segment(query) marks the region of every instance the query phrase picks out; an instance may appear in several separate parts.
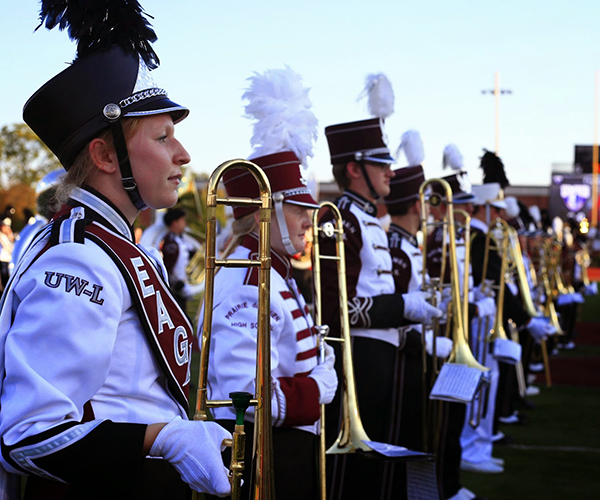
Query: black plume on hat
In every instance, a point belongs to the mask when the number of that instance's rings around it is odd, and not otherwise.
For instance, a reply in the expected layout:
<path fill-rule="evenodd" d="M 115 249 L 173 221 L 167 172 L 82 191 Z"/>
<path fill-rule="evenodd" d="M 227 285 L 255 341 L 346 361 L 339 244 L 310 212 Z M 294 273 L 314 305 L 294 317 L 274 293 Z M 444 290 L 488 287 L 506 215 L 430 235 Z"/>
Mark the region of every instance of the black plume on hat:
<path fill-rule="evenodd" d="M 134 0 L 43 0 L 41 10 L 39 27 L 67 29 L 70 37 L 78 42 L 78 53 L 72 64 L 41 87 L 26 103 L 23 110 L 23 119 L 59 159 L 65 168 L 69 169 L 76 156 L 92 138 L 122 118 L 139 117 L 168 112 L 176 123 L 186 117 L 189 112 L 186 108 L 170 100 L 166 91 L 155 84 L 149 70 L 158 66 L 159 59 L 149 44 L 157 38 L 149 24 L 139 3 Z M 125 161 L 127 152 L 121 147 L 120 158 Z M 123 177 L 132 178 L 131 173 L 125 172 L 122 164 Z"/>
<path fill-rule="evenodd" d="M 106 49 L 114 45 L 121 47 L 128 54 L 141 56 L 150 70 L 159 67 L 159 58 L 151 47 L 149 42 L 154 42 L 158 39 L 151 26 L 144 16 L 144 10 L 136 0 L 62 0 L 56 1 L 42 0 L 40 15 L 40 24 L 36 30 L 43 25 L 50 30 L 58 25 L 60 30 L 68 29 L 68 34 L 71 39 L 78 42 L 77 51 L 77 57 L 84 57 L 98 50 Z"/>
<path fill-rule="evenodd" d="M 481 160 L 480 166 L 483 170 L 484 175 L 483 180 L 483 184 L 492 183 L 499 183 L 502 189 L 509 185 L 509 182 L 505 174 L 503 162 L 501 160 L 496 154 L 490 151 L 484 150 L 485 152 Z"/>
<path fill-rule="evenodd" d="M 517 201 L 520 212 L 519 211 L 519 216 L 521 219 L 526 228 L 528 228 L 532 223 L 535 227 L 535 221 L 533 217 L 531 215 L 528 208 L 522 201 L 518 200 Z"/>

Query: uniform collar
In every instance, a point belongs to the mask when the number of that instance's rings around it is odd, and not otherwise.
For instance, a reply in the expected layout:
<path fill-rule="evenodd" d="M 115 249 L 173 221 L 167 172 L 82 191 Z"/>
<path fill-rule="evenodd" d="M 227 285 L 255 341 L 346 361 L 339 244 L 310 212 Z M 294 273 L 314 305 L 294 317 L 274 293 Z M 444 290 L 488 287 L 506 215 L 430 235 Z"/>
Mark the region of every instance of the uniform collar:
<path fill-rule="evenodd" d="M 286 280 L 290 279 L 292 276 L 292 269 L 291 262 L 288 256 L 282 254 L 271 248 L 271 263 L 273 268 Z M 244 237 L 241 245 L 250 250 L 252 254 L 258 256 L 259 248 L 259 241 L 257 233 L 250 233 Z"/>
<path fill-rule="evenodd" d="M 404 229 L 397 225 L 391 222 L 389 229 L 389 233 L 398 234 L 400 238 L 407 240 L 411 244 L 416 248 L 418 248 L 418 241 L 415 235 L 411 234 Z"/>
<path fill-rule="evenodd" d="M 133 228 L 120 210 L 109 200 L 97 191 L 90 187 L 76 187 L 72 190 L 68 204 L 71 206 L 82 206 L 86 208 L 86 218 L 97 221 L 128 239 L 132 242 L 136 242 Z"/>
<path fill-rule="evenodd" d="M 486 233 L 487 233 L 488 229 L 488 225 L 484 222 L 474 217 L 471 220 L 471 228 L 474 228 Z"/>
<path fill-rule="evenodd" d="M 341 208 L 345 208 L 344 205 L 350 204 L 354 204 L 361 210 L 367 214 L 376 217 L 377 215 L 377 206 L 373 203 L 360 195 L 350 190 L 346 190 L 341 197 L 336 200 L 336 205 Z"/>

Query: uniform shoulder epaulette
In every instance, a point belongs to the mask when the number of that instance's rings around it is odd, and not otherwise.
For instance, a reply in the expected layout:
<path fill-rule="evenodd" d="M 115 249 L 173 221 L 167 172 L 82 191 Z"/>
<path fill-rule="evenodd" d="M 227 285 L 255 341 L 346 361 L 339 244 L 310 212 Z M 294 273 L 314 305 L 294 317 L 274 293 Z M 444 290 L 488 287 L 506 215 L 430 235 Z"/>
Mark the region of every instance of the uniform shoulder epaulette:
<path fill-rule="evenodd" d="M 85 227 L 89 221 L 85 219 L 85 209 L 82 207 L 74 207 L 69 213 L 60 217 L 53 222 L 50 238 L 50 245 L 55 245 L 65 243 L 84 243 L 85 235 Z"/>

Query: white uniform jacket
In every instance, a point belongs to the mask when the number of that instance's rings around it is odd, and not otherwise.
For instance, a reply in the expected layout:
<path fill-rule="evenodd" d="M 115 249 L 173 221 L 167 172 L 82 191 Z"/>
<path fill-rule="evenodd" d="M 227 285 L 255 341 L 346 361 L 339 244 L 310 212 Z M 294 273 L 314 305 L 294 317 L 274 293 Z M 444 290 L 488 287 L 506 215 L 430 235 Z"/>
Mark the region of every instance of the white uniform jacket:
<path fill-rule="evenodd" d="M 99 194 L 75 188 L 71 202 L 71 218 L 54 225 L 57 234 L 51 235 L 52 224 L 48 225 L 31 245 L 15 269 L 9 290 L 4 294 L 0 319 L 0 434 L 2 449 L 0 464 L 11 473 L 35 474 L 48 479 L 74 484 L 84 482 L 101 484 L 111 480 L 133 481 L 141 466 L 145 424 L 170 421 L 176 416 L 186 418 L 186 410 L 173 396 L 146 337 L 123 275 L 106 251 L 80 233 L 76 223 L 81 218 L 90 219 L 122 239 L 134 242 L 133 229 L 119 211 Z M 156 253 L 146 255 L 157 268 L 161 266 Z M 137 278 L 143 281 L 147 271 L 140 265 Z M 170 312 L 159 309 L 165 323 Z M 59 241 L 53 246 L 47 246 L 51 236 Z M 155 290 L 147 286 L 144 291 L 151 295 Z"/>
<path fill-rule="evenodd" d="M 270 304 L 272 399 L 273 426 L 294 427 L 316 433 L 320 412 L 318 387 L 315 381 L 307 376 L 317 364 L 317 341 L 309 311 L 292 276 L 292 268 L 288 258 L 271 249 L 272 258 Z M 208 391 L 210 399 L 229 399 L 229 392 L 238 391 L 256 392 L 255 385 L 258 297 L 258 269 L 221 268 L 216 275 L 210 353 Z M 258 254 L 258 240 L 255 234 L 247 235 L 242 244 L 230 255 L 231 259 L 256 259 Z M 235 416 L 232 408 L 214 408 L 214 418 L 234 420 Z M 253 420 L 254 409 L 249 407 L 246 417 L 249 422 Z"/>
<path fill-rule="evenodd" d="M 399 343 L 399 334 L 397 328 L 407 323 L 403 316 L 404 304 L 401 294 L 396 293 L 392 270 L 392 260 L 390 254 L 387 235 L 376 216 L 377 210 L 375 205 L 353 192 L 347 191 L 336 202 L 343 219 L 347 280 L 349 318 L 351 329 L 351 335 L 381 340 L 398 347 Z M 324 320 L 334 332 L 339 330 L 338 284 L 337 267 L 325 261 L 321 264 Z M 320 243 L 323 255 L 335 255 L 335 240 L 321 235 Z M 328 211 L 320 219 L 320 225 L 333 220 L 332 213 Z"/>

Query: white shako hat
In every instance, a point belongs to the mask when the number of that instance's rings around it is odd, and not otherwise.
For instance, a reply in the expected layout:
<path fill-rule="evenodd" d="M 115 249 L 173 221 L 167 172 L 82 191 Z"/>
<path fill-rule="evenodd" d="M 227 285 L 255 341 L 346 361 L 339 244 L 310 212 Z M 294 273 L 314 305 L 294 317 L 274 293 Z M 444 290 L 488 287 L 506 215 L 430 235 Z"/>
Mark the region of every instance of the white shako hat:
<path fill-rule="evenodd" d="M 475 198 L 472 204 L 479 205 L 483 205 L 488 204 L 499 209 L 506 209 L 507 207 L 506 202 L 502 199 L 499 198 L 501 191 L 500 184 L 496 183 L 488 183 L 482 185 L 472 186 L 472 191 Z"/>

